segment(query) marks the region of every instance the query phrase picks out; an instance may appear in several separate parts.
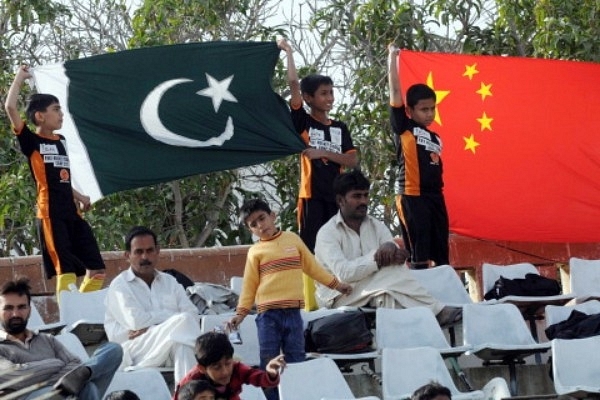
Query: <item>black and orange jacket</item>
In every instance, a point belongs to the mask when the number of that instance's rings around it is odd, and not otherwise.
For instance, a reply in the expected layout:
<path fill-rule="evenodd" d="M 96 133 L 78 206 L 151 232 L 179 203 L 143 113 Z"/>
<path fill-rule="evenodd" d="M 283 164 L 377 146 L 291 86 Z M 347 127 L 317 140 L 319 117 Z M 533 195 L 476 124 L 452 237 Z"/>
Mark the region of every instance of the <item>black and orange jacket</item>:
<path fill-rule="evenodd" d="M 65 137 L 56 134 L 51 138 L 43 137 L 34 133 L 25 124 L 19 128 L 13 127 L 23 153 L 27 157 L 31 173 L 35 181 L 37 197 L 37 218 L 77 218 L 78 212 L 73 197 L 69 159 L 67 153 Z"/>
<path fill-rule="evenodd" d="M 356 151 L 351 138 L 347 125 L 341 121 L 333 120 L 327 125 L 316 120 L 307 113 L 301 104 L 298 108 L 291 107 L 291 115 L 295 129 L 307 146 L 312 148 L 321 149 L 340 154 Z M 341 165 L 331 161 L 318 159 L 311 160 L 301 155 L 301 177 L 299 197 L 305 199 L 320 199 L 335 202 L 335 196 L 333 192 L 333 179 L 343 171 Z"/>
<path fill-rule="evenodd" d="M 437 134 L 418 124 L 406 115 L 405 106 L 397 107 L 391 106 L 390 111 L 391 124 L 394 134 L 394 139 L 399 170 L 397 193 L 407 195 L 418 196 L 425 193 L 441 193 L 443 188 L 443 166 L 441 158 L 442 142 Z"/>

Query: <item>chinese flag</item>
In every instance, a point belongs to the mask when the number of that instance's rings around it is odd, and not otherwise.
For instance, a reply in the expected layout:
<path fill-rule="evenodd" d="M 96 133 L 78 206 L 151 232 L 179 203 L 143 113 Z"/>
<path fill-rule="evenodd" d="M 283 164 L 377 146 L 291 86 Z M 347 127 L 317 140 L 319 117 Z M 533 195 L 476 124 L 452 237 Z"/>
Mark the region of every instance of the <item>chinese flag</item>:
<path fill-rule="evenodd" d="M 539 242 L 600 242 L 600 64 L 580 62 L 492 56 L 478 56 L 402 51 L 399 57 L 399 72 L 403 92 L 413 83 L 425 83 L 435 90 L 437 97 L 437 120 L 428 128 L 440 134 L 443 142 L 443 150 L 445 193 L 452 231 L 460 235 L 495 240 Z"/>

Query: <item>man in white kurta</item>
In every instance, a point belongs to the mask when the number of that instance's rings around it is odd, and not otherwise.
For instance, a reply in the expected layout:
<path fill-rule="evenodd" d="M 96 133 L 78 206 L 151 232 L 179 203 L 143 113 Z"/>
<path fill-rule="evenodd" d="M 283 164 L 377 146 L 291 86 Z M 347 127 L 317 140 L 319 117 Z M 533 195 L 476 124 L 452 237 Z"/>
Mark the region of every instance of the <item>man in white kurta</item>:
<path fill-rule="evenodd" d="M 170 275 L 156 270 L 156 264 L 158 260 L 159 248 L 156 242 L 156 235 L 145 227 L 135 227 L 127 234 L 125 255 L 130 263 L 130 268 L 122 272 L 110 283 L 106 300 L 105 330 L 110 341 L 120 343 L 124 351 L 122 367 L 138 368 L 147 367 L 174 366 L 174 381 L 179 381 L 192 368 L 197 364 L 194 354 L 194 347 L 196 339 L 200 334 L 199 316 L 196 307 L 189 299 L 183 287 Z"/>
<path fill-rule="evenodd" d="M 437 316 L 441 324 L 453 323 L 460 318 L 460 310 L 446 307 L 431 296 L 427 291 L 413 276 L 405 264 L 408 253 L 396 244 L 389 229 L 381 222 L 367 214 L 370 182 L 359 171 L 355 170 L 340 175 L 333 184 L 339 209 L 338 213 L 320 228 L 316 238 L 315 255 L 319 262 L 340 280 L 350 283 L 353 287 L 352 294 L 343 296 L 322 285 L 317 284 L 317 297 L 320 306 L 327 307 L 354 306 L 364 306 L 394 308 L 405 308 L 417 306 L 429 307 Z"/>

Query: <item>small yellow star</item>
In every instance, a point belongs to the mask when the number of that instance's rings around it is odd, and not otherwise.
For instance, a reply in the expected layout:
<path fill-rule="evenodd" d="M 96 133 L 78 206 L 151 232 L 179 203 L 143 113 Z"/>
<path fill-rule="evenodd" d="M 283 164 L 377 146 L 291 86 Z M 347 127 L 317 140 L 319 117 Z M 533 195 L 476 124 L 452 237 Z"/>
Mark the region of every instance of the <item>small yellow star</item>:
<path fill-rule="evenodd" d="M 480 123 L 481 127 L 481 131 L 483 131 L 485 129 L 492 130 L 491 123 L 493 120 L 493 118 L 489 118 L 484 111 L 483 114 L 481 118 L 477 118 L 476 120 Z"/>
<path fill-rule="evenodd" d="M 476 93 L 480 94 L 482 98 L 482 101 L 485 100 L 486 96 L 492 96 L 492 94 L 491 90 L 492 84 L 487 85 L 482 82 L 480 88 Z"/>
<path fill-rule="evenodd" d="M 471 81 L 475 74 L 478 74 L 479 72 L 477 69 L 477 63 L 474 64 L 469 66 L 470 65 L 466 65 L 465 67 L 465 71 L 462 76 L 467 76 Z"/>
<path fill-rule="evenodd" d="M 438 123 L 438 125 L 442 126 L 441 118 L 437 107 L 444 99 L 450 92 L 450 91 L 435 90 L 433 80 L 433 75 L 431 71 L 430 71 L 427 78 L 426 82 L 427 86 L 428 86 L 435 91 L 436 97 L 436 112 L 434 120 Z"/>
<path fill-rule="evenodd" d="M 476 142 L 473 134 L 471 134 L 469 138 L 465 137 L 462 138 L 465 140 L 465 145 L 464 150 L 471 150 L 474 155 L 476 151 L 476 147 L 480 145 L 480 143 Z"/>

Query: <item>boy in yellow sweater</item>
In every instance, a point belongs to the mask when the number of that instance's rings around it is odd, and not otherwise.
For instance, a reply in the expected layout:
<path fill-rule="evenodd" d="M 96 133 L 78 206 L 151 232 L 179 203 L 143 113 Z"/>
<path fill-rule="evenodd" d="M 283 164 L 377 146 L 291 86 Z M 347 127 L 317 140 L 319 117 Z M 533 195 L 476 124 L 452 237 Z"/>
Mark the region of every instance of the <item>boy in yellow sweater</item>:
<path fill-rule="evenodd" d="M 306 274 L 321 284 L 347 295 L 353 290 L 350 285 L 340 281 L 319 265 L 314 256 L 297 234 L 292 232 L 279 230 L 275 224 L 276 217 L 266 202 L 260 199 L 253 199 L 246 202 L 241 208 L 240 219 L 259 240 L 249 249 L 246 262 L 241 293 L 235 315 L 230 322 L 234 328 L 238 327 L 255 303 L 258 313 L 256 320 L 259 342 L 261 366 L 264 370 L 267 362 L 282 353 L 288 363 L 305 361 L 305 352 L 303 326 L 300 310 L 304 308 L 303 280 L 302 273 Z"/>

